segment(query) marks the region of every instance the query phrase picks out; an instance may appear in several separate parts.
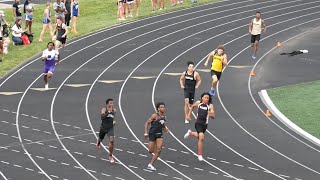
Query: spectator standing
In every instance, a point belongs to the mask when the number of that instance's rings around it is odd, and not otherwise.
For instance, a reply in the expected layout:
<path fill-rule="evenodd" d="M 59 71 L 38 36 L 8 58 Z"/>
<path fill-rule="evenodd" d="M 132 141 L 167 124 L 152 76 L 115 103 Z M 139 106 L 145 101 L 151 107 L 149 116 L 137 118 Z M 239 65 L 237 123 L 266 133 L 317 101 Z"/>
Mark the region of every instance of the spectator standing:
<path fill-rule="evenodd" d="M 13 5 L 13 11 L 14 17 L 14 21 L 18 19 L 22 19 L 22 9 L 23 5 L 21 3 L 20 5 L 20 0 L 15 0 L 15 3 Z"/>
<path fill-rule="evenodd" d="M 136 7 L 136 16 L 139 16 L 140 10 L 140 4 L 142 0 L 137 0 L 135 1 Z"/>
<path fill-rule="evenodd" d="M 4 15 L 4 11 L 1 10 L 0 13 L 0 62 L 2 62 L 2 57 L 4 53 L 4 32 L 3 34 L 4 30 L 3 28 L 4 26 L 2 25 L 8 25 L 8 24 L 4 18 L 5 14 Z"/>
<path fill-rule="evenodd" d="M 77 31 L 76 25 L 77 26 L 78 17 L 80 14 L 79 4 L 78 0 L 73 0 L 72 5 L 71 13 L 72 17 L 72 23 L 73 23 L 71 32 L 75 33 L 79 33 Z"/>
<path fill-rule="evenodd" d="M 32 29 L 33 13 L 34 9 L 32 5 L 30 4 L 31 0 L 25 0 L 24 5 L 25 21 L 25 29 L 29 29 L 29 34 L 32 34 Z"/>
<path fill-rule="evenodd" d="M 71 6 L 72 0 L 64 0 L 64 2 L 66 9 L 67 13 L 65 15 L 65 24 L 66 24 L 69 29 L 70 27 L 70 21 L 72 16 L 71 11 Z"/>
<path fill-rule="evenodd" d="M 46 3 L 46 7 L 44 11 L 43 24 L 41 33 L 39 38 L 39 42 L 43 42 L 43 36 L 47 29 L 48 28 L 49 28 L 51 37 L 53 36 L 53 29 L 51 23 L 51 10 L 50 12 L 51 3 L 49 1 Z"/>
<path fill-rule="evenodd" d="M 57 23 L 57 18 L 61 18 L 61 20 L 64 24 L 65 22 L 65 16 L 66 10 L 65 5 L 62 1 L 61 3 L 61 0 L 56 0 L 56 1 L 53 5 L 53 7 L 56 13 L 55 14 L 55 23 Z"/>

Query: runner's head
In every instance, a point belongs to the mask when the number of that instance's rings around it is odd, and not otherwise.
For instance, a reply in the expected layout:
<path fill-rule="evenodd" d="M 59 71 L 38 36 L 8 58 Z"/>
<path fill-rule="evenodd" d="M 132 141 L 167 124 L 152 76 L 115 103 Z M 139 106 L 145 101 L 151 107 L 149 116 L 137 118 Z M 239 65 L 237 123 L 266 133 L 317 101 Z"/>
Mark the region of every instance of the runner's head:
<path fill-rule="evenodd" d="M 55 46 L 53 42 L 49 42 L 47 45 L 48 50 L 52 50 L 54 47 Z"/>
<path fill-rule="evenodd" d="M 113 99 L 109 98 L 106 100 L 106 103 L 107 107 L 113 107 Z"/>
<path fill-rule="evenodd" d="M 194 63 L 192 61 L 188 61 L 187 63 L 188 67 L 188 71 L 191 72 L 194 70 Z"/>
<path fill-rule="evenodd" d="M 165 106 L 164 102 L 160 102 L 156 103 L 156 111 L 160 113 L 164 113 L 165 111 Z"/>
<path fill-rule="evenodd" d="M 61 17 L 57 17 L 57 22 L 56 20 L 57 24 L 62 24 L 62 18 Z"/>
<path fill-rule="evenodd" d="M 256 11 L 256 19 L 260 19 L 261 15 L 262 14 L 258 11 Z"/>
<path fill-rule="evenodd" d="M 51 6 L 51 2 L 49 1 L 47 1 L 46 4 L 47 7 L 50 7 Z"/>
<path fill-rule="evenodd" d="M 224 46 L 223 45 L 219 45 L 217 48 L 217 53 L 218 55 L 222 55 L 224 52 Z"/>
<path fill-rule="evenodd" d="M 212 99 L 211 95 L 207 92 L 204 92 L 201 96 L 201 102 L 207 104 L 211 104 L 212 103 Z"/>

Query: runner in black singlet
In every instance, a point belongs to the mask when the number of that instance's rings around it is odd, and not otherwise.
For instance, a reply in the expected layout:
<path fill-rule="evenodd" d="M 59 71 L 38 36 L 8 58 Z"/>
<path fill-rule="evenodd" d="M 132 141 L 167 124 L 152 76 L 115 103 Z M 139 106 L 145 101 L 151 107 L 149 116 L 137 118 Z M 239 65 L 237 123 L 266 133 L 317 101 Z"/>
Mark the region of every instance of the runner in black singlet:
<path fill-rule="evenodd" d="M 154 154 L 147 168 L 149 170 L 154 171 L 157 169 L 153 167 L 153 163 L 156 161 L 159 156 L 160 155 L 163 143 L 163 130 L 168 133 L 170 131 L 169 130 L 166 126 L 166 118 L 164 114 L 165 112 L 165 104 L 162 102 L 160 102 L 156 104 L 156 109 L 157 113 L 152 114 L 151 116 L 145 124 L 144 129 L 144 136 L 146 140 L 149 136 L 149 145 L 148 143 L 149 152 Z M 150 124 L 151 126 L 148 134 L 148 127 Z"/>

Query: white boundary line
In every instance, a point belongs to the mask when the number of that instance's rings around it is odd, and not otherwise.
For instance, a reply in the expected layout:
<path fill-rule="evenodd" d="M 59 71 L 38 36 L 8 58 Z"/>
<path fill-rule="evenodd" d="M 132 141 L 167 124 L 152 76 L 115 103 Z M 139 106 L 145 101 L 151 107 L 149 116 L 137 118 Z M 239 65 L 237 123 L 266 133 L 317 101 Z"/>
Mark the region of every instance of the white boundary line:
<path fill-rule="evenodd" d="M 5 179 L 3 180 L 8 180 L 4 174 L 0 171 L 0 175 Z"/>
<path fill-rule="evenodd" d="M 318 146 L 320 146 L 320 140 L 302 129 L 294 123 L 288 119 L 285 115 L 282 114 L 274 104 L 270 98 L 266 90 L 261 90 L 259 93 L 259 95 L 263 102 L 266 106 L 272 113 L 273 115 L 289 128 L 295 132 L 309 141 L 313 143 Z"/>

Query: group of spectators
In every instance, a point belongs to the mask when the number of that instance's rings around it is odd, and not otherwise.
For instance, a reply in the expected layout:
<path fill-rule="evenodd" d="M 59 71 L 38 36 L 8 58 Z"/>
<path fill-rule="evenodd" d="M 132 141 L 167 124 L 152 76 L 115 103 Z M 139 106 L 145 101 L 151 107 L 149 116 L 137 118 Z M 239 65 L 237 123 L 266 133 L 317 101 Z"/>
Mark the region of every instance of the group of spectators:
<path fill-rule="evenodd" d="M 13 7 L 14 22 L 11 26 L 8 22 L 8 17 L 6 21 L 4 11 L 0 11 L 0 63 L 2 60 L 2 56 L 8 53 L 8 47 L 10 43 L 9 32 L 11 32 L 13 45 L 19 45 L 30 44 L 33 40 L 34 34 L 32 30 L 32 24 L 34 20 L 34 8 L 32 4 L 32 0 L 22 0 L 25 2 L 20 2 L 20 0 L 15 0 Z M 72 23 L 72 27 L 70 32 L 77 33 L 77 24 L 78 16 L 80 15 L 79 4 L 78 0 L 54 0 L 53 6 L 54 14 L 54 27 L 52 27 L 51 12 L 51 3 L 49 0 L 46 4 L 43 12 L 42 25 L 42 30 L 39 36 L 39 42 L 43 42 L 44 35 L 48 28 L 52 40 L 55 41 L 56 47 L 57 48 L 62 45 L 63 47 L 67 38 L 68 28 L 71 28 L 70 24 Z M 25 29 L 22 28 L 22 21 L 25 20 Z"/>
<path fill-rule="evenodd" d="M 126 18 L 131 17 L 133 17 L 133 12 L 136 11 L 136 16 L 139 16 L 140 10 L 140 5 L 142 1 L 143 0 L 117 0 L 117 4 L 118 8 L 117 15 L 118 20 L 126 20 Z M 151 0 L 151 7 L 153 12 L 160 10 L 166 9 L 166 0 Z M 171 7 L 174 7 L 178 4 L 183 4 L 183 1 L 178 0 L 170 0 Z M 197 3 L 197 0 L 191 0 L 192 3 Z"/>

